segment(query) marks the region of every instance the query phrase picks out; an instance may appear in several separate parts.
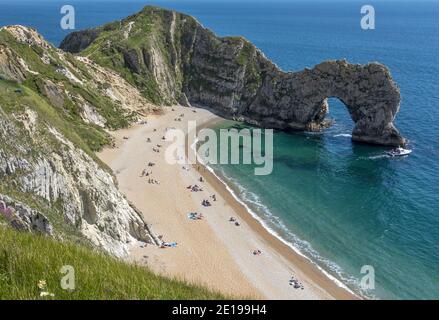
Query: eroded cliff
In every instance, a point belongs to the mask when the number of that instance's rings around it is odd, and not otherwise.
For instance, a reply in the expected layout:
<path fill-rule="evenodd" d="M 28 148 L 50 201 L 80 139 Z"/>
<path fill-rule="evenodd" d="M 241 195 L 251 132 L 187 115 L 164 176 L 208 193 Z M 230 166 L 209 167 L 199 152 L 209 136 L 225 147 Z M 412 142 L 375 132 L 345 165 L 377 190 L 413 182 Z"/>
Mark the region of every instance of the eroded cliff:
<path fill-rule="evenodd" d="M 20 26 L 11 26 L 0 29 L 0 214 L 18 229 L 40 232 L 59 238 L 69 238 L 76 241 L 85 241 L 118 257 L 123 257 L 128 254 L 130 246 L 138 241 L 156 243 L 156 239 L 143 219 L 118 190 L 111 172 L 95 156 L 94 151 L 111 142 L 108 130 L 126 126 L 135 119 L 137 113 L 147 112 L 150 105 L 137 89 L 128 83 L 113 71 L 102 67 L 84 58 L 71 56 L 55 48 L 45 41 L 35 30 Z"/>
<path fill-rule="evenodd" d="M 314 131 L 323 129 L 327 124 L 325 117 L 328 111 L 327 98 L 336 97 L 344 103 L 355 124 L 352 137 L 355 141 L 392 146 L 403 145 L 406 141 L 392 124 L 400 106 L 400 93 L 387 68 L 380 64 L 355 65 L 344 61 L 328 61 L 300 72 L 284 72 L 271 62 L 253 45 L 241 37 L 217 37 L 190 16 L 154 7 L 145 7 L 143 11 L 127 18 L 98 28 L 71 33 L 61 44 L 62 49 L 86 56 L 100 65 L 114 69 L 140 90 L 150 101 L 163 104 L 182 103 L 208 107 L 225 117 L 239 119 L 263 127 Z"/>

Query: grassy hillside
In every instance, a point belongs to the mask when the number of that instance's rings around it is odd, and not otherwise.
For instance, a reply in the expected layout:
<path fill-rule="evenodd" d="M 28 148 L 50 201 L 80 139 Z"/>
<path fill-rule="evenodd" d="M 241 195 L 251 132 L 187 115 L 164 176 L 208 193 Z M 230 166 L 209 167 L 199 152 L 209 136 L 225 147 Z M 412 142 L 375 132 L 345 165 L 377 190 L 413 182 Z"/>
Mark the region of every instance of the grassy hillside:
<path fill-rule="evenodd" d="M 257 54 L 257 48 L 242 37 L 218 37 L 200 24 L 191 16 L 152 6 L 146 6 L 143 10 L 120 21 L 113 22 L 100 27 L 72 33 L 65 38 L 60 47 L 67 52 L 78 53 L 91 59 L 102 66 L 114 70 L 142 92 L 143 96 L 153 103 L 167 105 L 182 101 L 182 93 L 201 105 L 210 105 L 217 100 L 228 98 L 250 102 L 262 84 L 263 77 L 272 64 Z M 215 95 L 214 101 L 196 101 L 196 94 L 204 96 L 206 92 Z M 245 86 L 248 91 L 242 96 L 236 86 Z M 189 92 L 195 93 L 195 97 L 189 97 Z"/>
<path fill-rule="evenodd" d="M 18 232 L 0 225 L 0 299 L 159 299 L 223 299 L 222 295 L 210 291 L 201 287 L 191 285 L 159 276 L 142 267 L 127 264 L 105 255 L 87 248 L 68 243 L 61 243 L 54 241 L 47 237 Z M 63 275 L 59 271 L 63 265 L 72 265 L 75 269 L 76 287 L 74 291 L 63 290 L 59 284 Z M 54 297 L 40 297 L 40 290 L 37 283 L 41 280 L 45 280 L 47 284 L 47 292 L 53 293 Z"/>
<path fill-rule="evenodd" d="M 6 29 L 1 29 L 0 34 L 0 43 L 4 50 L 11 50 L 14 56 L 7 63 L 15 67 L 11 69 L 20 69 L 19 61 L 21 57 L 26 65 L 32 72 L 26 72 L 25 80 L 21 81 L 23 86 L 31 90 L 33 94 L 47 103 L 52 110 L 49 112 L 56 113 L 64 121 L 68 123 L 93 151 L 101 150 L 108 143 L 110 138 L 104 129 L 90 123 L 85 123 L 81 117 L 82 106 L 86 103 L 93 107 L 105 121 L 105 128 L 113 130 L 127 127 L 134 118 L 134 114 L 122 108 L 118 103 L 113 101 L 104 94 L 104 85 L 95 83 L 94 75 L 84 63 L 74 58 L 71 54 L 58 52 L 55 48 L 50 46 L 46 48 L 41 45 L 21 43 L 14 38 Z M 71 76 L 80 79 L 81 83 L 73 81 L 62 72 L 69 72 Z M 10 76 L 2 74 L 2 68 L 0 64 L 0 79 L 10 79 Z"/>

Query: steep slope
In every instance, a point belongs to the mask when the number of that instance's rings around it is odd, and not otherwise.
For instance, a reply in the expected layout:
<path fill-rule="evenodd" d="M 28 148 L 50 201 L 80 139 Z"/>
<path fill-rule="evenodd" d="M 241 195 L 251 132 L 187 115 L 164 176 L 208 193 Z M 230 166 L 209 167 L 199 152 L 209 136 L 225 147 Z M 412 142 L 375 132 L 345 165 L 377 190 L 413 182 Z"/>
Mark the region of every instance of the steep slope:
<path fill-rule="evenodd" d="M 208 107 L 225 117 L 240 119 L 259 126 L 283 129 L 318 131 L 328 126 L 325 116 L 328 111 L 327 98 L 337 97 L 345 104 L 355 124 L 353 140 L 393 146 L 406 144 L 405 140 L 394 126 L 393 121 L 399 109 L 400 93 L 387 68 L 381 64 L 355 65 L 342 61 L 328 61 L 300 72 L 285 73 L 266 58 L 260 50 L 241 37 L 231 37 L 219 38 L 200 24 L 192 17 L 167 10 L 148 6 L 140 12 L 121 21 L 114 22 L 98 28 L 71 33 L 61 44 L 61 49 L 74 53 L 79 53 L 106 67 L 111 68 L 119 73 L 130 83 L 138 88 L 146 98 L 155 103 L 170 104 L 177 102 Z"/>
<path fill-rule="evenodd" d="M 126 126 L 135 119 L 137 113 L 147 112 L 149 104 L 136 89 L 115 73 L 85 59 L 67 54 L 53 47 L 32 29 L 18 26 L 0 28 L 0 214 L 7 217 L 10 222 L 19 228 L 47 233 L 59 238 L 82 239 L 119 257 L 127 255 L 130 244 L 139 241 L 154 243 L 154 238 L 145 222 L 118 190 L 113 177 L 107 168 L 98 159 L 93 152 L 112 142 L 107 130 Z"/>
<path fill-rule="evenodd" d="M 84 247 L 66 243 L 60 243 L 47 238 L 17 232 L 2 226 L 0 216 L 0 300 L 11 299 L 75 300 L 156 299 L 168 300 L 173 299 L 193 300 L 198 299 L 223 299 L 227 297 L 198 286 L 158 276 L 144 268 L 122 262 L 101 253 L 96 252 Z M 63 290 L 60 285 L 60 280 L 65 275 L 59 272 L 65 264 L 73 266 L 75 273 L 75 290 Z M 37 285 L 43 279 L 46 284 L 44 290 L 39 290 Z M 41 291 L 49 292 L 55 296 L 41 297 Z"/>

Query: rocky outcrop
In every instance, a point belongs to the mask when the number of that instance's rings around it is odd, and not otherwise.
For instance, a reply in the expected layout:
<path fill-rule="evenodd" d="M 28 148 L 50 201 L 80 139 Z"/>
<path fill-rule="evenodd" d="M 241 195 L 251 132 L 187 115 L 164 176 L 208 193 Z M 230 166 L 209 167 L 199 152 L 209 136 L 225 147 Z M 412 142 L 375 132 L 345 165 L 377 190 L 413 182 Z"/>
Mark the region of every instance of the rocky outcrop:
<path fill-rule="evenodd" d="M 0 140 L 3 144 L 0 148 L 0 175 L 1 183 L 17 193 L 30 196 L 43 206 L 49 204 L 50 214 L 45 215 L 9 197 L 1 195 L 0 199 L 6 206 L 17 213 L 14 220 L 16 225 L 18 220 L 27 229 L 53 234 L 53 224 L 58 231 L 73 228 L 97 246 L 118 257 L 123 257 L 128 254 L 130 246 L 137 241 L 155 244 L 156 240 L 141 217 L 118 190 L 111 174 L 102 169 L 93 159 L 67 139 L 53 127 L 41 128 L 42 122 L 36 115 L 18 118 L 20 122 L 28 121 L 24 128 L 38 128 L 45 131 L 45 135 L 50 134 L 50 140 L 46 140 L 46 146 L 39 148 L 34 147 L 42 137 L 34 130 L 27 132 L 21 129 L 0 109 L 0 124 L 3 130 L 0 131 Z M 54 224 L 50 220 L 59 221 Z M 60 225 L 60 219 L 65 225 Z M 26 113 L 33 113 L 30 109 Z"/>
<path fill-rule="evenodd" d="M 340 99 L 345 105 L 355 123 L 352 139 L 356 141 L 392 146 L 403 145 L 406 141 L 394 126 L 393 121 L 399 109 L 400 93 L 387 68 L 379 63 L 356 65 L 343 61 L 328 61 L 300 72 L 284 72 L 266 58 L 263 53 L 245 39 L 238 37 L 219 38 L 189 16 L 153 7 L 146 7 L 143 11 L 120 22 L 111 24 L 110 32 L 101 33 L 104 27 L 72 33 L 62 42 L 61 49 L 76 52 L 85 49 L 82 53 L 99 62 L 112 60 L 106 67 L 118 69 L 122 65 L 132 73 L 136 79 L 147 79 L 147 81 L 137 80 L 136 84 L 142 90 L 153 90 L 163 103 L 181 102 L 210 108 L 226 118 L 238 118 L 258 126 L 288 130 L 321 130 L 328 125 L 325 116 L 328 111 L 327 99 L 333 97 Z M 115 59 L 115 50 L 120 52 L 121 61 Z M 98 34 L 95 41 L 91 41 L 90 34 Z M 93 50 L 83 47 L 87 43 Z M 128 37 L 126 31 L 129 25 L 130 31 Z M 99 43 L 106 43 L 101 49 Z"/>
<path fill-rule="evenodd" d="M 46 216 L 36 210 L 32 209 L 28 206 L 7 196 L 0 194 L 0 214 L 11 226 L 20 231 L 37 232 L 53 236 L 53 228 Z"/>
<path fill-rule="evenodd" d="M 271 128 L 316 131 L 324 129 L 328 124 L 325 117 L 329 110 L 327 99 L 333 97 L 337 98 L 344 103 L 355 125 L 352 136 L 353 140 L 368 143 L 393 146 L 404 145 L 405 141 L 394 126 L 393 121 L 399 109 L 400 99 L 399 90 L 392 80 L 386 67 L 375 63 L 364 65 L 353 65 L 343 61 L 327 61 L 313 68 L 301 72 L 284 74 L 273 68 L 267 70 L 261 84 L 258 88 L 256 93 L 248 92 L 252 88 L 245 84 L 237 93 L 234 85 L 231 93 L 222 95 L 221 94 L 207 95 L 200 88 L 188 86 L 186 89 L 192 103 L 203 105 L 214 106 L 222 115 L 226 115 L 231 118 L 237 118 L 258 126 Z M 214 85 L 215 91 L 226 92 L 230 87 L 225 83 Z M 240 83 L 247 83 L 247 79 L 243 78 Z"/>
<path fill-rule="evenodd" d="M 74 53 L 77 53 L 88 47 L 99 35 L 101 31 L 100 29 L 91 29 L 83 31 L 80 35 L 74 33 L 70 34 L 67 38 L 62 41 L 60 46 L 66 51 Z"/>

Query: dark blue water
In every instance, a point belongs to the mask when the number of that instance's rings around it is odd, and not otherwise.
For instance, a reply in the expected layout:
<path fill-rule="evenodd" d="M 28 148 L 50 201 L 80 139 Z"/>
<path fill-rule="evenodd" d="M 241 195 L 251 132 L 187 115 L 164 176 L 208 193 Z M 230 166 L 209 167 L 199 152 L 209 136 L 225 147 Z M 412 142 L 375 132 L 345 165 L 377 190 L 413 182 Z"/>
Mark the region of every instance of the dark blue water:
<path fill-rule="evenodd" d="M 376 7 L 376 30 L 366 32 L 360 28 L 360 9 L 363 2 L 349 1 L 185 1 L 69 1 L 76 7 L 78 28 L 90 27 L 124 17 L 141 9 L 144 4 L 157 4 L 193 15 L 202 23 L 220 35 L 243 35 L 264 51 L 268 57 L 285 70 L 298 70 L 315 65 L 323 60 L 346 58 L 351 62 L 362 63 L 377 61 L 388 65 L 401 90 L 403 101 L 395 124 L 410 141 L 414 153 L 406 158 L 395 160 L 385 156 L 386 149 L 352 144 L 348 136 L 352 128 L 352 122 L 343 105 L 335 99 L 330 102 L 330 117 L 336 118 L 336 125 L 321 135 L 275 133 L 275 165 L 273 174 L 262 178 L 253 176 L 250 166 L 226 166 L 217 168 L 272 229 L 306 253 L 317 263 L 357 291 L 363 264 L 375 267 L 376 289 L 365 293 L 380 298 L 439 298 L 439 125 L 439 3 L 435 1 L 366 1 Z M 67 32 L 59 29 L 59 10 L 64 1 L 0 1 L 0 25 L 21 24 L 34 26 L 51 42 L 58 44 Z"/>

